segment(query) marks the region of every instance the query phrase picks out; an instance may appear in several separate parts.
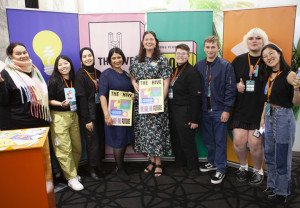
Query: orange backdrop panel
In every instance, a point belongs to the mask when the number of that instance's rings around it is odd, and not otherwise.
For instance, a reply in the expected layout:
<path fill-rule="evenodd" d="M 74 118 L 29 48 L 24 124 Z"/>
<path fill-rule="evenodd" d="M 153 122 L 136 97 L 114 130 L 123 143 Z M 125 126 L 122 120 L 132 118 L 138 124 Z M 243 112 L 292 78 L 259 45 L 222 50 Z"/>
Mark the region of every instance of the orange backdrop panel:
<path fill-rule="evenodd" d="M 296 6 L 287 6 L 283 7 L 266 8 L 254 9 L 239 10 L 229 11 L 224 11 L 224 26 L 223 49 L 223 58 L 231 62 L 236 57 L 231 51 L 231 49 L 242 41 L 244 35 L 251 29 L 255 27 L 259 27 L 266 32 L 271 42 L 276 44 L 282 49 L 285 59 L 290 66 L 291 62 L 294 30 L 295 24 Z"/>

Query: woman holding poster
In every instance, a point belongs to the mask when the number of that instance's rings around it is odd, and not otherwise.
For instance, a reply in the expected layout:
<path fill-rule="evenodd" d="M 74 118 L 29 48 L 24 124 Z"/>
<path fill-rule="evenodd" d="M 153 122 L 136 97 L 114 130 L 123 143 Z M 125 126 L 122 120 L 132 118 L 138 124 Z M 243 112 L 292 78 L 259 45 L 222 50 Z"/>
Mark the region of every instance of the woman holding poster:
<path fill-rule="evenodd" d="M 133 126 L 119 126 L 120 124 L 116 123 L 116 120 L 113 120 L 111 116 L 108 108 L 109 94 L 110 90 L 122 91 L 127 92 L 132 92 L 133 88 L 128 73 L 122 70 L 121 66 L 123 65 L 125 58 L 124 54 L 121 49 L 117 48 L 113 48 L 109 51 L 108 58 L 108 62 L 112 67 L 107 69 L 101 74 L 100 81 L 100 85 L 99 90 L 101 105 L 104 113 L 105 123 L 105 133 L 106 143 L 113 148 L 113 152 L 117 165 L 116 170 L 117 174 L 121 180 L 128 181 L 130 179 L 123 166 L 123 161 L 126 150 L 127 145 L 131 144 L 134 138 Z"/>
<path fill-rule="evenodd" d="M 89 48 L 82 48 L 80 51 L 81 67 L 76 74 L 75 79 L 75 86 L 78 109 L 81 124 L 83 128 L 86 137 L 87 153 L 91 177 L 95 180 L 99 180 L 99 176 L 100 166 L 101 160 L 104 154 L 105 143 L 104 139 L 104 134 L 103 113 L 100 105 L 99 90 L 99 80 L 101 72 L 95 69 L 94 65 L 95 63 L 93 50 Z"/>
<path fill-rule="evenodd" d="M 265 128 L 264 150 L 268 175 L 267 182 L 267 187 L 263 192 L 269 196 L 266 199 L 279 202 L 287 202 L 287 196 L 290 195 L 291 170 L 292 156 L 292 149 L 295 138 L 295 130 L 296 126 L 292 108 L 293 105 L 300 106 L 300 94 L 299 89 L 300 77 L 296 78 L 296 73 L 290 70 L 290 68 L 284 59 L 282 52 L 278 47 L 272 44 L 269 44 L 263 47 L 261 56 L 265 64 L 263 67 L 265 74 L 265 105 L 261 119 L 261 126 Z M 294 83 L 297 86 L 293 86 Z"/>
<path fill-rule="evenodd" d="M 40 72 L 32 62 L 25 46 L 21 43 L 14 42 L 9 45 L 6 51 L 7 57 L 5 61 L 6 65 L 4 69 L 1 71 L 0 80 L 0 92 L 1 97 L 0 102 L 1 113 L 3 111 L 9 114 L 4 115 L 2 113 L 0 117 L 1 121 L 0 130 L 19 129 L 49 126 L 48 121 L 50 121 L 50 115 L 48 99 L 48 93 L 47 86 Z"/>
<path fill-rule="evenodd" d="M 156 37 L 155 33 L 151 31 L 148 31 L 144 33 L 142 41 L 140 45 L 139 55 L 135 57 L 133 62 L 130 67 L 131 80 L 135 90 L 134 120 L 135 134 L 134 150 L 137 152 L 144 152 L 149 158 L 149 163 L 144 172 L 148 173 L 153 170 L 156 177 L 162 175 L 161 158 L 164 155 L 171 155 L 171 149 L 168 114 L 166 97 L 168 93 L 168 89 L 170 78 L 172 71 L 166 58 L 160 54 L 159 46 L 159 42 Z M 150 79 L 163 79 L 163 85 L 164 111 L 160 113 L 153 113 L 139 114 L 139 81 L 149 80 Z"/>
<path fill-rule="evenodd" d="M 48 82 L 49 100 L 52 121 L 50 125 L 52 143 L 54 151 L 65 177 L 68 181 L 68 186 L 74 190 L 77 191 L 84 189 L 83 185 L 79 182 L 80 178 L 77 174 L 78 167 L 81 155 L 81 139 L 79 129 L 78 116 L 76 110 L 76 104 L 74 86 L 75 71 L 72 63 L 68 56 L 61 55 L 56 58 L 54 66 L 54 70 Z"/>

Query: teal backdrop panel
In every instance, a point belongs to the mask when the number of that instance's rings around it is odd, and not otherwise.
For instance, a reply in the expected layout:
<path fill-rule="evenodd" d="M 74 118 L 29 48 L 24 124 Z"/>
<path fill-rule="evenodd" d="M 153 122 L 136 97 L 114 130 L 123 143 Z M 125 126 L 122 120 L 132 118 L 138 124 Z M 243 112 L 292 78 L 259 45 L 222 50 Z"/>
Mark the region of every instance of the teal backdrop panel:
<path fill-rule="evenodd" d="M 213 11 L 207 10 L 203 11 L 191 11 L 169 12 L 147 12 L 147 30 L 155 32 L 160 43 L 160 48 L 162 52 L 169 60 L 170 65 L 174 67 L 175 46 L 183 42 L 190 46 L 191 50 L 191 59 L 189 59 L 190 63 L 194 65 L 196 61 L 200 61 L 206 57 L 203 49 L 204 45 L 204 41 L 207 36 L 212 35 L 213 31 Z M 197 133 L 195 138 L 198 151 L 198 156 L 201 158 L 207 158 L 207 150 L 202 141 L 200 129 L 199 128 L 199 133 Z"/>
<path fill-rule="evenodd" d="M 194 41 L 197 45 L 197 62 L 205 58 L 205 54 L 203 50 L 203 45 L 205 38 L 213 33 L 213 11 L 208 10 L 191 11 L 169 12 L 147 12 L 147 30 L 155 32 L 159 41 Z"/>

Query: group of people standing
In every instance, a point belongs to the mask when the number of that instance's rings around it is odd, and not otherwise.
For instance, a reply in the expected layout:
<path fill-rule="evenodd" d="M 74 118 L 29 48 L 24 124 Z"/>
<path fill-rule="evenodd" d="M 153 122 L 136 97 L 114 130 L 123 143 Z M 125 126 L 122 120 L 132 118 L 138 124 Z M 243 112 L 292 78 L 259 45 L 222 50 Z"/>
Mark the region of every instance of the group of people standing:
<path fill-rule="evenodd" d="M 143 172 L 153 172 L 156 178 L 163 174 L 161 163 L 162 155 L 170 155 L 174 152 L 176 162 L 167 168 L 172 171 L 187 165 L 189 178 L 196 178 L 200 172 L 215 171 L 210 183 L 217 184 L 222 182 L 225 176 L 227 157 L 227 132 L 229 116 L 233 113 L 230 127 L 233 131 L 234 139 L 234 149 L 241 165 L 235 174 L 239 182 L 249 180 L 249 184 L 258 185 L 263 181 L 264 175 L 262 165 L 265 157 L 268 174 L 267 187 L 264 191 L 270 200 L 278 200 L 285 201 L 290 192 L 291 166 L 291 155 L 295 134 L 295 122 L 291 107 L 300 105 L 299 85 L 293 87 L 292 82 L 300 83 L 300 80 L 285 62 L 281 50 L 275 44 L 268 44 L 268 38 L 265 32 L 258 28 L 253 28 L 243 38 L 249 52 L 236 57 L 232 63 L 218 57 L 219 41 L 215 35 L 207 37 L 204 42 L 204 51 L 207 56 L 193 67 L 189 62 L 190 50 L 186 44 L 179 44 L 175 50 L 176 67 L 172 70 L 166 58 L 160 52 L 158 39 L 153 31 L 145 31 L 140 46 L 139 53 L 134 59 L 127 74 L 122 68 L 126 57 L 120 48 L 114 48 L 109 51 L 108 62 L 111 66 L 102 73 L 95 68 L 95 57 L 91 48 L 82 48 L 80 52 L 81 67 L 76 74 L 71 60 L 67 56 L 61 55 L 56 59 L 53 72 L 47 86 L 39 71 L 32 63 L 24 45 L 20 43 L 11 43 L 7 49 L 6 67 L 0 74 L 0 90 L 1 130 L 47 126 L 50 121 L 51 138 L 55 154 L 69 186 L 75 190 L 82 190 L 81 178 L 77 173 L 81 153 L 80 124 L 86 139 L 87 153 L 91 177 L 98 181 L 105 144 L 111 146 L 117 166 L 115 171 L 124 182 L 130 180 L 123 163 L 126 146 L 133 143 L 134 151 L 146 154 L 150 160 Z M 147 79 L 163 79 L 164 112 L 160 113 L 139 114 L 139 81 Z M 134 103 L 133 126 L 115 126 L 108 109 L 109 90 L 134 92 L 132 99 Z M 201 130 L 203 141 L 208 151 L 208 162 L 199 169 L 195 135 L 198 129 Z M 254 165 L 254 172 L 249 177 L 248 158 L 248 146 Z M 66 92 L 75 93 L 73 101 L 67 101 Z"/>

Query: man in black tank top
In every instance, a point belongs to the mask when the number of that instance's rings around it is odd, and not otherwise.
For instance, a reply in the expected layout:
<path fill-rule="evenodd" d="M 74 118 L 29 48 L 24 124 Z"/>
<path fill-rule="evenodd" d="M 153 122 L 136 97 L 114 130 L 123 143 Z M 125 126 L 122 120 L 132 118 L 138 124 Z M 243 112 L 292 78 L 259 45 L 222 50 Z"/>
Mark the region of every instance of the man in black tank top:
<path fill-rule="evenodd" d="M 230 127 L 233 129 L 234 141 L 234 149 L 241 166 L 236 173 L 236 177 L 238 181 L 244 181 L 248 180 L 248 147 L 249 147 L 254 166 L 254 171 L 249 180 L 250 185 L 257 185 L 261 183 L 264 177 L 262 168 L 263 158 L 263 136 L 259 134 L 254 134 L 258 132 L 260 121 L 260 116 L 262 112 L 264 103 L 262 98 L 263 88 L 263 81 L 260 75 L 262 59 L 260 59 L 262 47 L 268 43 L 268 38 L 265 32 L 258 28 L 253 28 L 245 35 L 243 41 L 249 50 L 249 52 L 240 55 L 235 58 L 232 63 L 235 72 L 238 91 L 233 114 L 233 120 Z"/>

